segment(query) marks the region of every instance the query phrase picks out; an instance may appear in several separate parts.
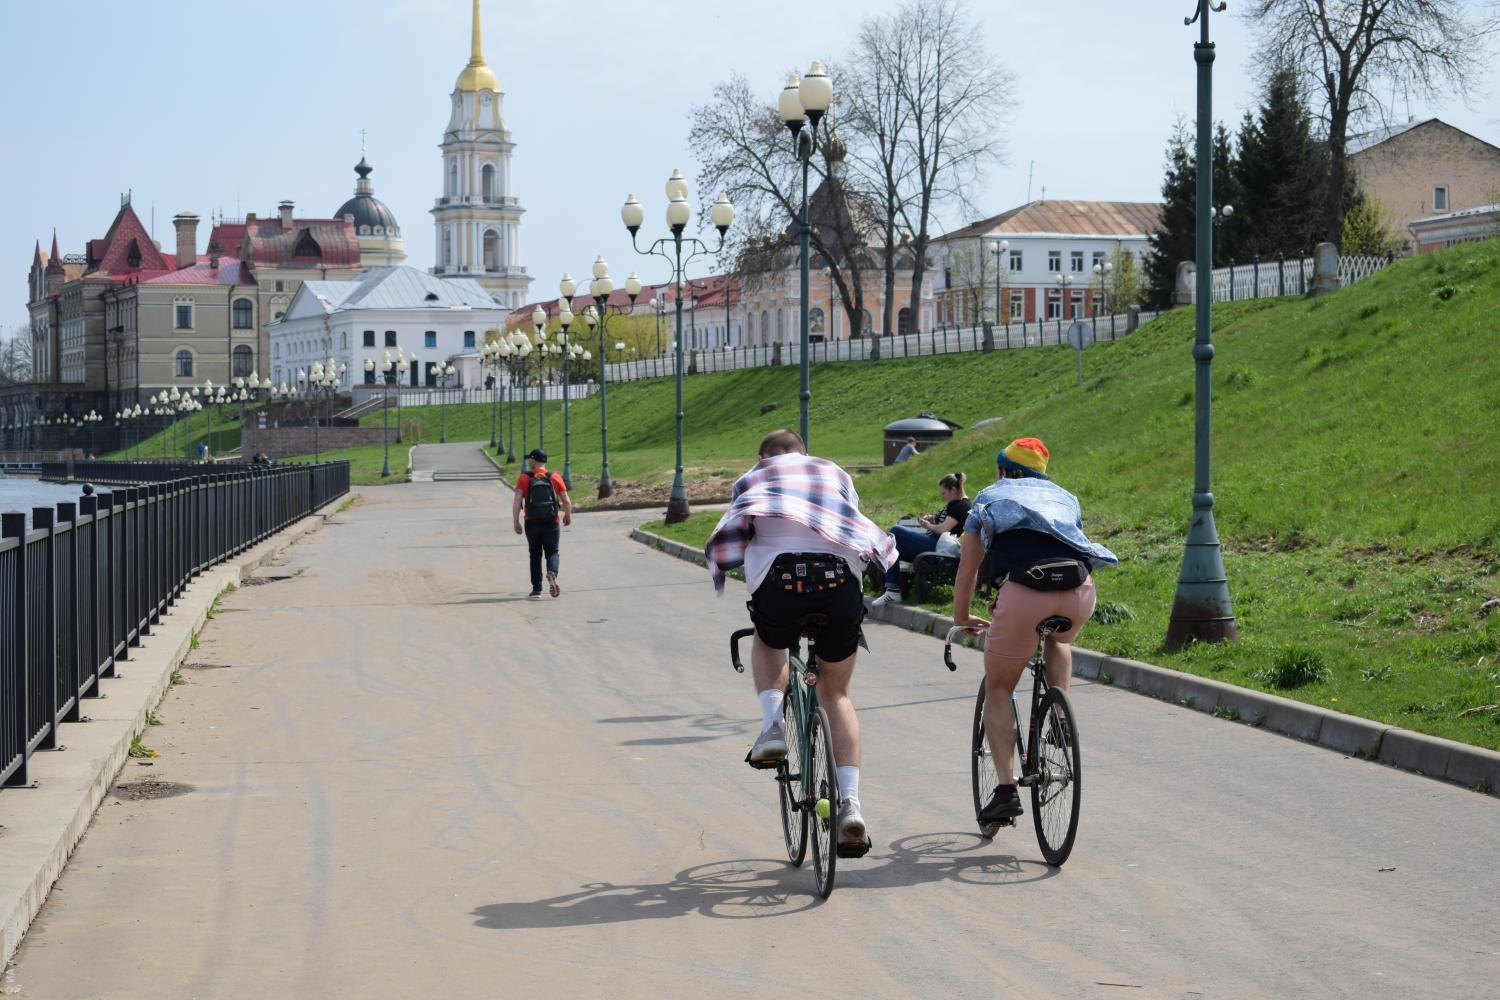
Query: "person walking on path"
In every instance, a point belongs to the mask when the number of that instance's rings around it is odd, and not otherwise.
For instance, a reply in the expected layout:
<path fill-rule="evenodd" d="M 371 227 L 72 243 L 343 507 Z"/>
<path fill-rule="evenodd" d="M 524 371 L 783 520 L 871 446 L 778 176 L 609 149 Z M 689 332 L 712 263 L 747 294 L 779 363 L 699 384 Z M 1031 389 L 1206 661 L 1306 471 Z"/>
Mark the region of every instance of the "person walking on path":
<path fill-rule="evenodd" d="M 531 583 L 530 600 L 541 600 L 544 556 L 546 564 L 545 576 L 552 598 L 560 597 L 558 578 L 560 563 L 559 553 L 561 526 L 571 525 L 572 504 L 563 477 L 546 469 L 547 454 L 540 449 L 534 449 L 526 456 L 530 461 L 530 469 L 518 476 L 513 503 L 513 527 L 517 534 L 525 534 L 528 543 Z"/>
<path fill-rule="evenodd" d="M 865 611 L 861 583 L 865 560 L 875 558 L 883 569 L 897 558 L 890 536 L 858 511 L 859 498 L 849 475 L 832 461 L 808 456 L 801 437 L 788 429 L 769 433 L 760 445 L 758 463 L 734 483 L 730 508 L 724 514 L 704 548 L 716 591 L 722 596 L 727 570 L 743 566 L 751 599 L 748 604 L 755 629 L 751 668 L 763 715 L 761 732 L 745 759 L 754 766 L 766 766 L 784 758 L 788 752 L 782 708 L 789 679 L 788 649 L 800 641 L 800 619 L 816 613 L 828 618 L 816 638 L 819 698 L 828 714 L 839 783 L 838 839 L 852 847 L 869 843 L 859 801 L 860 729 L 849 693 Z"/>

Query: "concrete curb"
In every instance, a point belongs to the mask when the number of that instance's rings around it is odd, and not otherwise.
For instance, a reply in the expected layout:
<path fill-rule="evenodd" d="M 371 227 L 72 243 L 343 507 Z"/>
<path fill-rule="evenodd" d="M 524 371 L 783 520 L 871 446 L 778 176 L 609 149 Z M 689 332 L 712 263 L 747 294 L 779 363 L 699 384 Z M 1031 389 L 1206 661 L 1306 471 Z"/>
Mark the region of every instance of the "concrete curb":
<path fill-rule="evenodd" d="M 1073 675 L 1180 705 L 1231 721 L 1239 721 L 1321 746 L 1349 756 L 1377 761 L 1411 773 L 1446 780 L 1483 793 L 1500 796 L 1500 752 L 1447 740 L 1175 670 L 1075 647 Z M 868 608 L 868 619 L 943 638 L 953 626 L 952 618 L 900 603 Z M 706 565 L 704 554 L 688 546 L 638 528 L 632 531 L 631 538 L 679 558 Z"/>
<path fill-rule="evenodd" d="M 126 761 L 133 736 L 146 732 L 146 713 L 160 704 L 171 686 L 171 677 L 191 652 L 193 637 L 201 630 L 216 599 L 231 585 L 238 585 L 246 575 L 325 522 L 331 513 L 312 514 L 241 555 L 237 560 L 216 566 L 193 579 L 167 614 L 117 668 L 119 676 L 101 681 L 102 698 L 84 699 L 86 723 L 65 725 L 59 733 L 66 748 L 61 754 L 43 750 L 32 759 L 31 771 L 37 787 L 6 789 L 0 797 L 0 968 L 10 960 Z"/>

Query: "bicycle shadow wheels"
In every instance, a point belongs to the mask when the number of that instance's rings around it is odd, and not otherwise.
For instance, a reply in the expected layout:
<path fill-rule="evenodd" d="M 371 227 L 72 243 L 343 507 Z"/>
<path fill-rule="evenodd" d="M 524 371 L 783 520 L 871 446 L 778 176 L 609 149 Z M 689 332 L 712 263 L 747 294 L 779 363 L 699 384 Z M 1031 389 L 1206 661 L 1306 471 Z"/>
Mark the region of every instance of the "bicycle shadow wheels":
<path fill-rule="evenodd" d="M 1043 697 L 1030 727 L 1028 743 L 1028 756 L 1036 771 L 1036 779 L 1031 789 L 1034 823 L 1040 848 L 1046 861 L 1053 866 L 1061 866 L 1070 855 L 1076 837 L 1081 801 L 1081 758 L 1076 721 L 1070 702 L 1062 690 L 1052 687 Z"/>
<path fill-rule="evenodd" d="M 793 683 L 783 703 L 783 714 L 788 754 L 777 769 L 776 775 L 784 840 L 789 863 L 794 867 L 800 867 L 805 857 L 807 844 L 807 810 L 801 799 L 803 768 L 803 737 L 800 719 L 802 709 L 801 696 Z"/>
<path fill-rule="evenodd" d="M 809 717 L 808 734 L 808 752 L 803 766 L 809 776 L 813 814 L 810 818 L 815 880 L 818 894 L 826 899 L 833 890 L 836 870 L 839 793 L 837 773 L 827 715 L 819 706 Z M 821 816 L 817 807 L 826 800 L 827 805 L 823 810 L 829 814 L 825 817 Z"/>
<path fill-rule="evenodd" d="M 981 680 L 975 705 L 973 727 L 971 738 L 971 780 L 975 817 L 980 834 L 986 838 L 993 838 L 1000 827 L 998 823 L 980 821 L 979 814 L 999 784 L 998 772 L 986 739 L 984 727 L 984 712 L 986 693 L 984 681 Z"/>

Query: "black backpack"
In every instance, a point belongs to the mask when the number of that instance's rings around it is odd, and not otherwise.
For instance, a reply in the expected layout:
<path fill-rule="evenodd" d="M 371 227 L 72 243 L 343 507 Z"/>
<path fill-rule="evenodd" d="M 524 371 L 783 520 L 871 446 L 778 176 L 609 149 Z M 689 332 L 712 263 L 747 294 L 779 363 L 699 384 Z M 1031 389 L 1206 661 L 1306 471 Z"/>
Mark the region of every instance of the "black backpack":
<path fill-rule="evenodd" d="M 539 474 L 535 473 L 530 474 L 530 481 L 526 498 L 526 518 L 530 521 L 556 521 L 558 514 L 558 497 L 552 481 L 551 472 Z"/>

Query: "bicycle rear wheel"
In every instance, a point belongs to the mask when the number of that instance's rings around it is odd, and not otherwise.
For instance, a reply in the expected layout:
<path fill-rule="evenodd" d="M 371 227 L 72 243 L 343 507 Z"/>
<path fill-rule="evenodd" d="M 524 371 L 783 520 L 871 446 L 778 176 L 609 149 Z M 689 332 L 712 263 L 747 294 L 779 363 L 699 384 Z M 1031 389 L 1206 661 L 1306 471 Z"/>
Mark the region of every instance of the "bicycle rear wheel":
<path fill-rule="evenodd" d="M 1062 690 L 1052 687 L 1043 697 L 1031 722 L 1028 743 L 1028 756 L 1035 773 L 1035 782 L 1031 786 L 1034 823 L 1040 848 L 1046 861 L 1053 866 L 1061 866 L 1070 855 L 1076 837 L 1081 801 L 1081 758 L 1076 721 L 1070 702 Z"/>
<path fill-rule="evenodd" d="M 802 799 L 802 779 L 804 763 L 802 725 L 803 695 L 795 680 L 789 687 L 783 706 L 784 723 L 788 753 L 777 769 L 776 775 L 785 845 L 789 862 L 794 867 L 800 867 L 805 857 L 807 842 L 807 810 Z"/>
<path fill-rule="evenodd" d="M 984 727 L 984 711 L 986 695 L 985 684 L 981 680 L 975 705 L 973 727 L 971 739 L 971 780 L 976 821 L 981 835 L 986 838 L 992 838 L 999 829 L 999 824 L 982 822 L 978 817 L 981 810 L 989 800 L 999 783 L 997 770 L 987 742 Z"/>
<path fill-rule="evenodd" d="M 824 899 L 833 891 L 837 858 L 837 836 L 839 797 L 838 780 L 827 714 L 820 706 L 808 718 L 808 751 L 803 764 L 810 794 L 812 846 L 817 892 Z M 825 800 L 828 806 L 819 808 Z"/>

